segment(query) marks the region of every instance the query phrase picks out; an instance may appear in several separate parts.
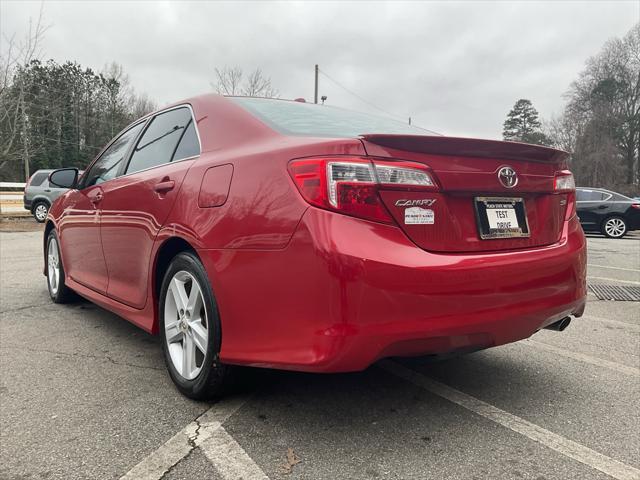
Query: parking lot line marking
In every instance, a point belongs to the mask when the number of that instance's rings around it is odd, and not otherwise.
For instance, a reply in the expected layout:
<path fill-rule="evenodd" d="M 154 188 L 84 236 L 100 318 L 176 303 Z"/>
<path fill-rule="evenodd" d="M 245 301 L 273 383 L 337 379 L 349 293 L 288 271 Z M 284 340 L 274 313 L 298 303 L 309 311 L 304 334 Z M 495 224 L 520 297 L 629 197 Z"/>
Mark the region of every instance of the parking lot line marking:
<path fill-rule="evenodd" d="M 640 269 L 629 268 L 617 267 L 601 265 L 591 264 L 586 265 L 589 267 L 591 267 L 607 269 L 617 270 L 635 272 L 640 272 Z"/>
<path fill-rule="evenodd" d="M 626 283 L 637 285 L 640 285 L 640 281 L 625 280 L 614 278 L 608 277 L 604 277 L 587 275 L 587 279 L 592 279 L 608 281 Z"/>
<path fill-rule="evenodd" d="M 121 480 L 158 480 L 171 468 L 188 455 L 191 451 L 213 435 L 229 417 L 242 407 L 247 400 L 247 397 L 234 397 L 217 403 L 180 431 L 121 477 Z"/>
<path fill-rule="evenodd" d="M 526 345 L 555 353 L 562 356 L 600 367 L 611 369 L 628 375 L 636 376 L 640 376 L 640 368 L 625 365 L 569 350 L 541 342 L 530 339 L 522 343 Z"/>
<path fill-rule="evenodd" d="M 226 480 L 235 480 L 239 479 L 248 480 L 269 480 L 268 476 L 264 473 L 260 467 L 250 458 L 246 452 L 222 426 L 214 432 L 208 439 L 201 443 L 200 447 L 207 458 L 213 465 L 219 474 Z"/>
<path fill-rule="evenodd" d="M 583 318 L 600 322 L 607 323 L 612 325 L 630 329 L 634 331 L 640 331 L 640 325 L 619 321 L 591 315 L 583 315 L 582 319 Z"/>
<path fill-rule="evenodd" d="M 575 460 L 600 471 L 618 480 L 637 480 L 640 476 L 640 470 L 616 460 L 562 436 L 554 433 L 513 414 L 507 412 L 474 397 L 427 377 L 396 362 L 387 360 L 380 363 L 380 367 L 392 374 L 424 389 L 481 416 Z"/>

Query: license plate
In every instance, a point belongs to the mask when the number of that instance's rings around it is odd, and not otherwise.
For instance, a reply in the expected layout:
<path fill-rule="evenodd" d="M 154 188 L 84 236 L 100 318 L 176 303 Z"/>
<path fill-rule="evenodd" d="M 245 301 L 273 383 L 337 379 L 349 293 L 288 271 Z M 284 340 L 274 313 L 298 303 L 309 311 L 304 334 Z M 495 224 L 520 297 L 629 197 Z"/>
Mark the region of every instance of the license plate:
<path fill-rule="evenodd" d="M 525 208 L 524 200 L 520 198 L 486 197 L 475 197 L 475 205 L 478 228 L 481 239 L 509 238 L 516 237 L 529 237 L 529 231 Z"/>

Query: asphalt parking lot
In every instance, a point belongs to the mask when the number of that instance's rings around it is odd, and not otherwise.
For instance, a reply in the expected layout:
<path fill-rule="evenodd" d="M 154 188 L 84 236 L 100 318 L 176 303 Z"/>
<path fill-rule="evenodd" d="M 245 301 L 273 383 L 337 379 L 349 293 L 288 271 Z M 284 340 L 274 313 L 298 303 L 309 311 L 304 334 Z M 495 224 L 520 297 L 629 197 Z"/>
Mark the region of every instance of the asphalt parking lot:
<path fill-rule="evenodd" d="M 640 302 L 601 301 L 590 295 L 586 315 L 563 332 L 542 331 L 526 341 L 436 363 L 387 361 L 358 374 L 322 375 L 259 371 L 249 391 L 216 403 L 198 403 L 182 397 L 174 388 L 164 368 L 159 340 L 97 306 L 84 302 L 63 306 L 50 303 L 42 272 L 41 233 L 37 232 L 0 232 L 0 479 L 82 479 L 86 478 L 213 479 L 429 479 L 627 479 L 640 478 Z M 620 240 L 589 236 L 589 283 L 640 286 L 640 234 Z"/>

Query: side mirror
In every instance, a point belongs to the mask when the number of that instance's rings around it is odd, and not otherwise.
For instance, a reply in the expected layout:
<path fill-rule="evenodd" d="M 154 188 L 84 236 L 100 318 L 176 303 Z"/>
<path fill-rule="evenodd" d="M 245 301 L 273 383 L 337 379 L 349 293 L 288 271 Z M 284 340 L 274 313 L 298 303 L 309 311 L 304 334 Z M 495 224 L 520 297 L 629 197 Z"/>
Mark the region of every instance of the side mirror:
<path fill-rule="evenodd" d="M 79 170 L 76 168 L 65 168 L 56 170 L 49 175 L 49 182 L 53 185 L 62 188 L 75 188 L 76 186 L 79 174 Z"/>

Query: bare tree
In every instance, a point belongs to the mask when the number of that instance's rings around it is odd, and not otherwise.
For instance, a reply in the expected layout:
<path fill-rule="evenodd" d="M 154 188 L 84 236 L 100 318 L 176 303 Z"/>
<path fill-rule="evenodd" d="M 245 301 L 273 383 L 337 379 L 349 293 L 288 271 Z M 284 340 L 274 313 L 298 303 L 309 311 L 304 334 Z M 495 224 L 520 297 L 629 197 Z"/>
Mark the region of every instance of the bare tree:
<path fill-rule="evenodd" d="M 605 43 L 600 52 L 587 60 L 585 67 L 567 93 L 568 102 L 562 116 L 545 123 L 545 132 L 555 145 L 572 153 L 572 166 L 578 182 L 585 185 L 619 188 L 625 191 L 636 191 L 640 181 L 640 24 L 636 24 L 624 38 L 614 38 Z"/>
<path fill-rule="evenodd" d="M 571 87 L 567 111 L 574 119 L 584 125 L 594 123 L 599 126 L 598 136 L 606 135 L 617 148 L 612 150 L 611 162 L 621 158 L 626 166 L 626 183 L 638 183 L 638 164 L 637 160 L 640 135 L 640 24 L 636 24 L 623 39 L 615 38 L 608 41 L 599 53 L 587 61 L 586 67 Z M 596 134 L 594 129 L 584 129 L 585 133 Z"/>
<path fill-rule="evenodd" d="M 10 37 L 4 36 L 0 41 L 4 44 L 0 56 L 0 124 L 4 124 L 2 139 L 0 143 L 0 170 L 4 168 L 10 159 L 10 152 L 17 139 L 22 135 L 23 147 L 24 174 L 28 179 L 29 173 L 29 141 L 25 133 L 28 128 L 29 121 L 24 104 L 27 85 L 22 80 L 18 86 L 18 95 L 9 99 L 8 88 L 12 85 L 17 72 L 28 65 L 34 60 L 39 59 L 42 54 L 41 46 L 46 32 L 50 26 L 43 24 L 44 7 L 42 3 L 35 23 L 30 17 L 28 30 L 21 41 L 16 41 L 15 34 Z"/>
<path fill-rule="evenodd" d="M 279 94 L 277 90 L 272 87 L 271 80 L 270 78 L 264 76 L 260 68 L 256 68 L 253 72 L 249 74 L 245 83 L 242 89 L 242 94 L 246 96 L 257 97 L 275 98 Z"/>
<path fill-rule="evenodd" d="M 217 93 L 227 95 L 236 95 L 240 94 L 243 75 L 242 69 L 238 66 L 234 67 L 228 67 L 226 66 L 221 69 L 215 68 L 216 82 L 211 84 L 215 88 Z"/>
<path fill-rule="evenodd" d="M 574 152 L 576 148 L 576 142 L 579 135 L 580 126 L 579 123 L 575 122 L 565 113 L 565 114 L 552 117 L 551 119 L 543 122 L 542 131 L 549 140 L 550 144 L 549 145 L 568 152 Z"/>
<path fill-rule="evenodd" d="M 211 83 L 212 87 L 220 94 L 229 95 L 236 95 L 272 98 L 278 97 L 279 93 L 271 84 L 271 79 L 265 76 L 260 68 L 257 68 L 245 77 L 242 68 L 237 66 L 233 67 L 226 66 L 221 69 L 215 68 L 216 81 Z"/>
<path fill-rule="evenodd" d="M 144 94 L 136 95 L 134 94 L 130 104 L 131 106 L 132 116 L 135 118 L 139 118 L 143 116 L 156 110 L 157 106 L 155 102 L 148 97 L 148 95 Z"/>

